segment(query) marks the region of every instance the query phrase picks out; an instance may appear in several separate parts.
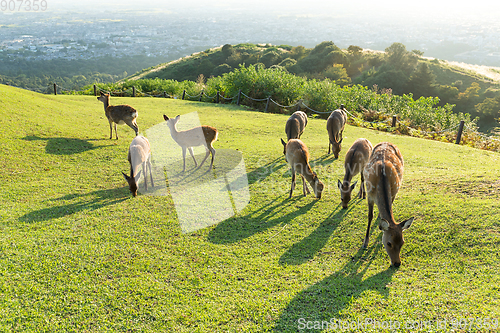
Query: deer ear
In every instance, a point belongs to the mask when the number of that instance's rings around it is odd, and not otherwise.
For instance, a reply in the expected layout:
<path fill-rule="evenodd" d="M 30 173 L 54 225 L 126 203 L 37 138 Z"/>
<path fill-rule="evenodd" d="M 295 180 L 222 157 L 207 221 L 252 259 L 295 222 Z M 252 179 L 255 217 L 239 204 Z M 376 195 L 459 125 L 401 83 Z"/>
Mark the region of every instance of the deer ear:
<path fill-rule="evenodd" d="M 129 176 L 122 172 L 122 174 L 127 182 L 129 182 L 127 181 L 131 178 Z"/>
<path fill-rule="evenodd" d="M 343 136 L 340 140 L 339 142 L 338 140 L 338 144 L 341 144 L 343 140 Z"/>
<path fill-rule="evenodd" d="M 338 181 L 338 186 L 339 190 L 342 190 L 342 183 L 339 179 Z"/>
<path fill-rule="evenodd" d="M 381 219 L 379 223 L 379 226 L 381 230 L 386 231 L 389 229 L 389 222 L 387 220 L 383 219 Z"/>
<path fill-rule="evenodd" d="M 401 226 L 402 230 L 403 231 L 409 228 L 411 225 L 414 219 L 414 217 L 413 217 L 409 219 L 404 221 L 399 224 Z"/>
<path fill-rule="evenodd" d="M 175 118 L 175 120 L 179 120 L 180 116 L 181 115 L 177 115 Z"/>
<path fill-rule="evenodd" d="M 355 181 L 351 186 L 351 190 L 355 190 L 354 189 L 357 183 L 357 181 Z"/>
<path fill-rule="evenodd" d="M 164 120 L 167 121 L 169 120 L 169 117 L 165 115 L 163 115 Z"/>
<path fill-rule="evenodd" d="M 286 144 L 282 138 L 281 137 L 281 142 L 283 146 L 286 146 Z"/>

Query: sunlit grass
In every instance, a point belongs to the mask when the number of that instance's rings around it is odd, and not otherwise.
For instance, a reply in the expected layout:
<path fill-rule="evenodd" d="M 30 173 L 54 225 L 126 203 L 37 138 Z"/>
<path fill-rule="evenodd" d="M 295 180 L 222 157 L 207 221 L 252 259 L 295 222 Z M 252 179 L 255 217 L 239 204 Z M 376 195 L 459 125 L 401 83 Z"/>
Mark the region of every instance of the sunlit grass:
<path fill-rule="evenodd" d="M 0 217 L 0 329 L 4 331 L 100 331 L 193 332 L 296 332 L 301 318 L 308 321 L 346 321 L 367 320 L 430 321 L 469 318 L 498 318 L 500 311 L 499 284 L 500 209 L 498 205 L 500 164 L 498 153 L 347 126 L 340 160 L 327 155 L 326 120 L 311 118 L 301 139 L 309 146 L 312 166 L 326 186 L 321 200 L 302 196 L 299 182 L 292 198 L 288 199 L 291 177 L 280 146 L 287 116 L 254 112 L 232 107 L 167 99 L 127 98 L 111 100 L 113 104 L 131 103 L 139 112 L 138 122 L 141 133 L 163 121 L 162 114 L 175 115 L 197 111 L 203 124 L 215 126 L 220 132 L 215 148 L 241 151 L 246 167 L 251 198 L 248 206 L 237 215 L 208 228 L 183 235 L 171 196 L 130 195 L 121 171 L 128 171 L 127 151 L 134 134 L 128 126 L 118 126 L 119 140 L 108 140 L 109 129 L 101 104 L 92 96 L 44 96 L 0 85 L 0 111 L 5 123 L 0 139 L 2 178 Z M 343 155 L 357 137 L 368 138 L 373 144 L 389 140 L 399 147 L 405 159 L 404 183 L 394 203 L 395 220 L 417 217 L 406 234 L 400 270 L 392 269 L 380 241 L 382 237 L 375 223 L 368 250 L 360 250 L 367 222 L 367 203 L 355 198 L 347 210 L 342 210 L 336 184 L 343 176 Z M 463 331 L 485 331 L 484 327 L 474 326 Z"/>

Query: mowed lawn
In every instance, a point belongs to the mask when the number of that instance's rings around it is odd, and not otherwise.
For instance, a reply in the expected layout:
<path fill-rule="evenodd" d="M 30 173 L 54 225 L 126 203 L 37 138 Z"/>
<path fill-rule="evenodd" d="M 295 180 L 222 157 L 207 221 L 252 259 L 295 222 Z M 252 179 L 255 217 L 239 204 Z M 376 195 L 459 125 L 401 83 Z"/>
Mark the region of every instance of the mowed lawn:
<path fill-rule="evenodd" d="M 1 140 L 0 243 L 0 331 L 114 332 L 119 331 L 164 332 L 314 332 L 338 329 L 369 331 L 441 331 L 493 331 L 500 318 L 500 155 L 496 153 L 347 126 L 339 160 L 328 154 L 326 120 L 310 118 L 302 139 L 310 149 L 312 167 L 326 186 L 321 199 L 303 195 L 300 180 L 292 198 L 288 199 L 291 177 L 280 142 L 288 116 L 255 112 L 237 107 L 167 99 L 139 98 L 111 98 L 111 104 L 130 104 L 139 111 L 139 133 L 164 122 L 163 113 L 171 117 L 197 111 L 202 123 L 216 127 L 220 133 L 214 149 L 238 150 L 244 156 L 251 201 L 240 213 L 213 226 L 186 234 L 182 232 L 171 195 L 131 197 L 121 171 L 128 172 L 127 151 L 135 133 L 128 126 L 118 126 L 119 140 L 109 139 L 109 128 L 102 104 L 95 97 L 42 95 L 0 85 Z M 345 152 L 358 137 L 368 138 L 374 145 L 387 140 L 398 146 L 405 160 L 404 180 L 393 207 L 397 222 L 415 216 L 414 224 L 406 232 L 400 269 L 389 268 L 390 262 L 381 243 L 381 233 L 374 221 L 369 247 L 364 252 L 361 248 L 367 221 L 367 203 L 356 197 L 347 210 L 341 210 L 337 179 L 342 179 Z M 188 154 L 187 172 L 192 172 L 193 163 Z M 225 163 L 216 157 L 216 171 Z"/>

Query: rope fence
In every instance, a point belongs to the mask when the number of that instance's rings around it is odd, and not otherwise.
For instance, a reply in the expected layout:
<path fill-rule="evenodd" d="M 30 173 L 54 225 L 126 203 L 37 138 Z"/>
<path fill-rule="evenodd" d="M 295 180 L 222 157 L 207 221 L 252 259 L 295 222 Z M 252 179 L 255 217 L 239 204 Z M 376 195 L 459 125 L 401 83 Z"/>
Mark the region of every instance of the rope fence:
<path fill-rule="evenodd" d="M 274 100 L 270 96 L 266 98 L 256 99 L 243 93 L 241 88 L 236 95 L 231 97 L 226 97 L 218 91 L 214 96 L 210 96 L 203 91 L 196 95 L 189 95 L 184 89 L 181 100 L 196 100 L 201 102 L 203 97 L 216 103 L 220 103 L 221 100 L 226 101 L 231 101 L 236 100 L 236 105 L 240 105 L 243 97 L 254 102 L 266 102 L 265 111 L 268 113 L 271 103 L 280 108 L 285 109 L 291 109 L 296 108 L 297 112 L 302 108 L 316 114 L 330 114 L 332 111 L 318 111 L 311 108 L 300 100 L 292 105 L 282 105 Z M 439 134 L 457 131 L 455 143 L 460 145 L 464 127 L 471 133 L 478 135 L 484 140 L 488 140 L 500 142 L 500 138 L 485 135 L 476 131 L 468 126 L 466 126 L 463 120 L 458 124 L 453 126 L 439 131 L 427 131 L 406 126 L 410 132 L 417 132 L 422 135 L 428 135 Z M 176 99 L 179 97 L 165 93 L 165 91 L 159 94 L 144 92 L 138 90 L 134 87 L 128 88 L 127 90 L 114 92 L 98 89 L 95 84 L 93 87 L 95 96 L 98 96 L 98 91 L 108 93 L 112 96 L 117 96 L 121 97 L 128 93 L 135 97 L 139 94 L 145 97 L 168 98 Z M 397 126 L 397 116 L 393 115 L 391 125 L 386 121 L 371 122 L 361 118 L 344 109 L 354 123 L 368 124 L 372 126 L 377 125 L 382 125 L 394 128 Z M 54 94 L 57 95 L 58 91 L 71 92 L 84 92 L 87 90 L 74 90 L 66 89 L 54 83 L 53 88 Z"/>

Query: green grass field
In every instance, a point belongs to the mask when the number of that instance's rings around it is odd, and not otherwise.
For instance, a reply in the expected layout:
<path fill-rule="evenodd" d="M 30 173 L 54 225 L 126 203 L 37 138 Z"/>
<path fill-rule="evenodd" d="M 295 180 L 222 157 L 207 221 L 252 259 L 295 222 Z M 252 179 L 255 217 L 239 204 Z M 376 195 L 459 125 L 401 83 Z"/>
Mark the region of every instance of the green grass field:
<path fill-rule="evenodd" d="M 203 123 L 219 129 L 219 138 L 214 148 L 236 150 L 243 154 L 249 183 L 250 203 L 242 212 L 213 226 L 186 234 L 182 233 L 171 195 L 132 197 L 120 172 L 128 172 L 127 149 L 135 133 L 126 126 L 118 126 L 119 140 L 109 140 L 109 129 L 102 105 L 95 97 L 42 95 L 0 85 L 0 113 L 5 124 L 1 132 L 0 251 L 0 331 L 114 332 L 119 331 L 165 332 L 303 332 L 334 331 L 333 323 L 377 322 L 381 327 L 392 321 L 395 331 L 438 331 L 449 330 L 461 324 L 455 331 L 485 331 L 500 318 L 500 194 L 500 154 L 461 146 L 400 136 L 349 126 L 344 131 L 344 146 L 338 161 L 327 154 L 326 120 L 311 119 L 301 139 L 309 146 L 313 168 L 326 186 L 321 200 L 303 196 L 300 181 L 291 199 L 287 199 L 291 178 L 280 141 L 287 116 L 253 112 L 241 108 L 168 99 L 134 98 L 112 98 L 112 104 L 130 104 L 139 111 L 138 123 L 141 133 L 163 121 L 163 113 L 172 116 L 197 111 Z M 393 208 L 397 222 L 415 215 L 412 227 L 406 232 L 400 269 L 391 268 L 375 222 L 368 250 L 360 250 L 367 222 L 367 203 L 355 198 L 347 210 L 341 210 L 337 179 L 342 179 L 344 156 L 351 143 L 363 136 L 375 144 L 386 140 L 398 145 L 405 159 L 405 176 Z M 361 331 L 380 331 L 380 327 L 367 325 Z M 216 159 L 216 171 L 225 163 Z M 189 157 L 188 170 L 194 165 Z"/>

